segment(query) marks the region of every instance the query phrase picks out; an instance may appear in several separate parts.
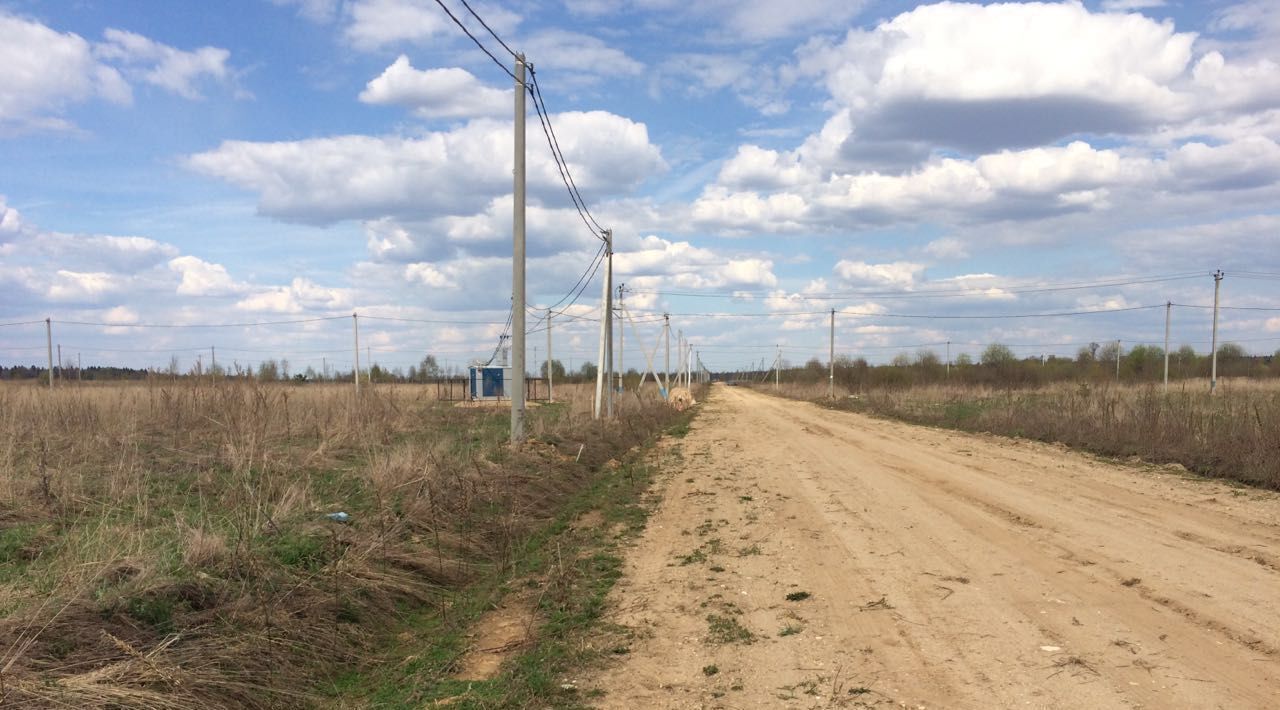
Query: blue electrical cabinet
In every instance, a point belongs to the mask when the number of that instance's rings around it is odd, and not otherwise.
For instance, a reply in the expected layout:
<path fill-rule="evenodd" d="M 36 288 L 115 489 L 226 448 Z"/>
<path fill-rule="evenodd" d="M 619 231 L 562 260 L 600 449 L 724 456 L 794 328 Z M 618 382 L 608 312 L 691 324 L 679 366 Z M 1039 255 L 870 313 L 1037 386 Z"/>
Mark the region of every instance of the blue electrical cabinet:
<path fill-rule="evenodd" d="M 471 400 L 498 400 L 507 398 L 505 384 L 510 376 L 510 368 L 499 366 L 471 366 L 469 380 L 470 396 Z"/>

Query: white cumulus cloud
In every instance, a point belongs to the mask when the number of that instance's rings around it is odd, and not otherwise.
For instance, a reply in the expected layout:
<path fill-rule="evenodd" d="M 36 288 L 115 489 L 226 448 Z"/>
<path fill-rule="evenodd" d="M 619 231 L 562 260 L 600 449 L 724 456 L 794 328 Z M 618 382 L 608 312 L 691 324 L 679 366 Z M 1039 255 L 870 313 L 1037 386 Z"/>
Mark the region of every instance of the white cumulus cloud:
<path fill-rule="evenodd" d="M 60 115 L 68 106 L 99 97 L 116 104 L 129 104 L 132 97 L 130 87 L 117 70 L 95 58 L 91 44 L 75 33 L 61 33 L 38 22 L 17 17 L 0 10 L 0 65 L 3 69 L 3 78 L 0 82 L 0 130 L 25 130 L 35 128 L 65 128 L 71 125 Z"/>
<path fill-rule="evenodd" d="M 514 92 L 501 90 L 484 85 L 472 73 L 460 68 L 444 68 L 424 70 L 415 69 L 406 55 L 401 55 L 396 61 L 385 69 L 383 73 L 369 82 L 359 96 L 360 101 L 370 104 L 391 104 L 409 107 L 418 115 L 427 118 L 460 118 L 504 116 L 512 112 Z"/>

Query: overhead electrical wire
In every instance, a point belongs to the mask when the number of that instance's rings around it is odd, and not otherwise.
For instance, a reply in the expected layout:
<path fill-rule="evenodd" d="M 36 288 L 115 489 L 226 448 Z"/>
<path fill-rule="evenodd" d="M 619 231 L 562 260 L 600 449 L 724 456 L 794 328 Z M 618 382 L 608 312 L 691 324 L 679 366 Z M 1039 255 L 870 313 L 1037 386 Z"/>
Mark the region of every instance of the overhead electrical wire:
<path fill-rule="evenodd" d="M 514 73 L 493 54 L 454 14 L 445 4 L 442 0 L 435 0 L 436 2 L 450 18 L 472 41 L 479 48 L 501 69 L 510 77 L 514 80 L 516 79 Z"/>
<path fill-rule="evenodd" d="M 582 220 L 595 237 L 603 239 L 603 228 L 591 213 L 574 180 L 568 162 L 559 145 L 552 121 L 537 80 L 536 72 L 531 64 L 526 63 L 529 77 L 522 87 L 531 97 L 546 139 L 561 178 Z M 496 64 L 512 79 L 518 81 L 514 73 L 489 50 L 441 0 L 435 1 L 462 31 Z M 507 52 L 514 60 L 523 61 L 522 56 L 516 53 L 466 0 L 461 0 L 464 7 Z"/>
<path fill-rule="evenodd" d="M 1114 313 L 1165 308 L 1166 303 L 1152 305 L 1105 309 L 1059 312 L 1015 314 L 958 315 L 942 314 L 915 314 L 889 313 L 836 309 L 837 315 L 858 316 L 881 318 L 888 318 L 954 320 L 970 320 L 1062 317 Z M 787 317 L 803 315 L 829 315 L 831 310 L 813 310 L 809 311 L 784 311 L 765 313 L 668 313 L 672 317 L 696 318 L 700 317 L 717 318 Z M 663 315 L 654 312 L 644 314 L 651 317 L 657 317 Z"/>
<path fill-rule="evenodd" d="M 605 230 L 591 213 L 574 180 L 568 162 L 561 149 L 547 108 L 538 83 L 536 71 L 530 68 L 531 86 L 530 93 L 534 101 L 535 109 L 543 126 L 547 141 L 567 189 L 588 228 L 600 237 Z"/>
<path fill-rule="evenodd" d="M 53 324 L 64 325 L 92 326 L 103 327 L 175 329 L 192 328 L 216 328 L 249 327 L 301 324 L 325 321 L 342 320 L 351 316 L 316 317 L 312 318 L 274 321 L 231 323 L 132 323 L 68 320 L 53 320 Z"/>
<path fill-rule="evenodd" d="M 1001 294 L 1021 294 L 1094 289 L 1193 279 L 1204 275 L 1193 274 L 1162 276 L 1124 280 L 1116 280 L 1082 283 L 1018 287 L 976 286 L 961 288 L 912 291 L 864 291 L 824 292 L 809 294 L 794 294 L 799 298 L 810 300 L 838 300 L 857 297 L 891 299 L 964 297 L 982 297 L 993 289 L 998 289 Z M 746 296 L 754 297 L 771 297 L 769 292 L 704 293 L 676 292 L 654 290 L 637 290 L 633 292 L 655 295 L 700 298 L 717 298 L 742 299 Z"/>
<path fill-rule="evenodd" d="M 468 3 L 467 0 L 460 0 L 462 4 L 467 10 L 484 28 L 514 59 L 517 55 Z"/>

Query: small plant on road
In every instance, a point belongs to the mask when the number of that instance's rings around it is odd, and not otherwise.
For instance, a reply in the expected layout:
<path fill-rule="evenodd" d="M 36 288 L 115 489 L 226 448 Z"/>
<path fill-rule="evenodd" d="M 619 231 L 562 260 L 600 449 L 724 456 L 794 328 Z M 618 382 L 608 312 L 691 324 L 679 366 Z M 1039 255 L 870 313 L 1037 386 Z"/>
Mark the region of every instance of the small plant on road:
<path fill-rule="evenodd" d="M 735 618 L 710 613 L 706 618 L 708 625 L 708 643 L 724 644 L 735 643 L 749 644 L 754 642 L 756 638 L 755 634 L 738 622 Z"/>
<path fill-rule="evenodd" d="M 811 595 L 808 591 L 797 591 L 786 594 L 786 600 L 794 602 L 810 599 Z"/>

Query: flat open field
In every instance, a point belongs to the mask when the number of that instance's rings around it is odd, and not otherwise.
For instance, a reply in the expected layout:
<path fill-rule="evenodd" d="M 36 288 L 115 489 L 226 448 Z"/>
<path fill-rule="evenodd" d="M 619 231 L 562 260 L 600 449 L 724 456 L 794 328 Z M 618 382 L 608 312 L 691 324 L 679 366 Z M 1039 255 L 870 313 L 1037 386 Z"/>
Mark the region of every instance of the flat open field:
<path fill-rule="evenodd" d="M 582 684 L 602 693 L 596 704 L 607 708 L 690 707 L 1165 708 L 1270 708 L 1280 694 L 1280 495 L 1194 479 L 1149 467 L 1115 465 L 1056 446 L 918 427 L 718 386 L 681 447 L 684 464 L 666 472 L 662 503 L 627 560 L 625 575 L 611 595 L 610 619 L 630 629 L 627 653 Z"/>

